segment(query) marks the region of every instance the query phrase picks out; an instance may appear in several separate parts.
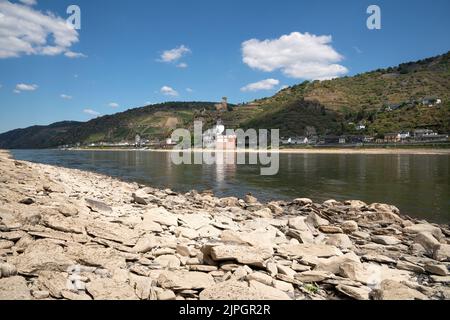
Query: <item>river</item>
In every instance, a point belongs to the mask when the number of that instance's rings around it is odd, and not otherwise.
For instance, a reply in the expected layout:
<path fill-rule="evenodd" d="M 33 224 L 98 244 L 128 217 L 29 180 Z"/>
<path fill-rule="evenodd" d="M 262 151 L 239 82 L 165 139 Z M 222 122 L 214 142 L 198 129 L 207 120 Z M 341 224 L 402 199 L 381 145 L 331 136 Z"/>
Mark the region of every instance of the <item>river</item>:
<path fill-rule="evenodd" d="M 280 154 L 280 168 L 278 174 L 273 176 L 260 176 L 260 165 L 217 164 L 213 165 L 176 165 L 172 163 L 170 153 L 145 151 L 73 151 L 51 150 L 11 150 L 15 159 L 92 171 L 161 188 L 170 188 L 176 191 L 185 192 L 194 189 L 199 190 L 212 189 L 217 196 L 236 196 L 241 197 L 249 192 L 263 201 L 308 197 L 315 201 L 356 199 L 371 203 L 376 202 L 393 204 L 399 208 L 403 214 L 439 223 L 450 223 L 450 182 L 449 177 L 450 155 L 369 154 Z"/>

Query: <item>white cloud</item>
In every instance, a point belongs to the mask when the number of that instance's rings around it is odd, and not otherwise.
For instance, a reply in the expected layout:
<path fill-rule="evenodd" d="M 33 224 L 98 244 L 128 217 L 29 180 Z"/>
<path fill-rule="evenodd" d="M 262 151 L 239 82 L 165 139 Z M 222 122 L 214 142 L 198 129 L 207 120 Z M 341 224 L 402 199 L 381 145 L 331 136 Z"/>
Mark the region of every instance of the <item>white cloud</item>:
<path fill-rule="evenodd" d="M 183 62 L 181 63 L 180 63 L 176 66 L 179 68 L 187 68 L 188 66 L 188 64 Z"/>
<path fill-rule="evenodd" d="M 160 58 L 162 62 L 174 62 L 178 60 L 186 54 L 191 52 L 191 50 L 187 47 L 183 45 L 173 49 L 164 51 L 161 56 Z"/>
<path fill-rule="evenodd" d="M 87 108 L 88 109 L 84 109 L 83 112 L 89 115 L 94 116 L 99 116 L 100 114 L 100 113 L 94 110 Z"/>
<path fill-rule="evenodd" d="M 69 51 L 68 51 L 64 53 L 65 56 L 69 58 L 87 58 L 87 55 L 83 54 L 84 53 L 80 53 Z"/>
<path fill-rule="evenodd" d="M 334 78 L 347 73 L 349 69 L 336 63 L 343 60 L 343 57 L 331 46 L 332 36 L 318 36 L 308 33 L 292 32 L 291 34 L 282 36 L 278 39 L 266 40 L 251 39 L 242 43 L 243 62 L 253 69 L 269 72 L 280 70 L 288 77 L 312 80 L 322 80 Z"/>
<path fill-rule="evenodd" d="M 163 86 L 160 90 L 161 93 L 168 96 L 178 96 L 178 92 L 172 88 L 168 86 Z"/>
<path fill-rule="evenodd" d="M 190 88 L 186 88 L 186 90 L 188 93 L 192 93 L 193 91 L 194 90 Z"/>
<path fill-rule="evenodd" d="M 252 92 L 262 90 L 270 90 L 274 88 L 275 86 L 279 85 L 279 80 L 275 79 L 266 79 L 258 82 L 252 83 L 249 84 L 241 88 L 241 91 L 246 92 Z"/>
<path fill-rule="evenodd" d="M 14 92 L 17 93 L 18 93 L 22 91 L 35 91 L 38 87 L 38 85 L 34 84 L 29 84 L 19 83 L 21 84 L 17 84 Z M 17 91 L 19 92 L 16 92 Z"/>
<path fill-rule="evenodd" d="M 109 102 L 109 107 L 116 108 L 120 107 L 119 106 L 119 104 L 115 102 L 111 102 L 110 104 Z"/>
<path fill-rule="evenodd" d="M 37 1 L 35 0 L 20 0 L 20 2 L 26 5 L 32 6 L 37 4 Z"/>
<path fill-rule="evenodd" d="M 59 96 L 63 99 L 70 100 L 72 99 L 72 96 L 64 94 L 62 94 Z"/>
<path fill-rule="evenodd" d="M 64 53 L 69 57 L 74 54 L 69 50 L 71 46 L 79 41 L 79 34 L 75 29 L 62 18 L 57 16 L 51 12 L 44 13 L 29 6 L 18 3 L 12 3 L 5 0 L 0 0 L 0 58 L 4 58 L 19 57 L 23 55 L 47 55 L 51 56 Z M 30 5 L 34 1 L 27 0 L 21 1 Z"/>
<path fill-rule="evenodd" d="M 16 89 L 12 91 L 15 93 L 18 94 L 22 93 L 21 92 L 21 91 Z"/>

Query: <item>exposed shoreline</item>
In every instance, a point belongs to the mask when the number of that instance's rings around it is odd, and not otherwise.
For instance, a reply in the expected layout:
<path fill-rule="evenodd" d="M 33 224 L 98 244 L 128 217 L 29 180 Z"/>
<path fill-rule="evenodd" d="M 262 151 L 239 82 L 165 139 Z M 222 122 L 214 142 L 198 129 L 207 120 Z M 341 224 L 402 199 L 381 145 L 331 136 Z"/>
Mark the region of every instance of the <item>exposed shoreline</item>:
<path fill-rule="evenodd" d="M 97 173 L 14 160 L 7 151 L 0 150 L 0 299 L 47 299 L 92 300 L 140 299 L 144 300 L 225 299 L 263 300 L 274 299 L 290 300 L 357 299 L 450 299 L 450 229 L 448 225 L 439 225 L 403 216 L 396 207 L 385 204 L 366 204 L 357 200 L 339 202 L 331 200 L 316 204 L 308 198 L 262 203 L 250 195 L 242 199 L 233 197 L 219 198 L 208 192 L 200 193 L 194 191 L 183 194 L 126 182 Z"/>
<path fill-rule="evenodd" d="M 247 153 L 276 152 L 282 154 L 369 154 L 399 154 L 422 155 L 450 155 L 450 149 L 438 149 L 416 148 L 360 148 L 356 149 L 346 148 L 328 148 L 312 149 L 306 148 L 302 149 L 291 149 L 267 150 L 253 150 L 249 149 L 243 150 L 224 150 L 219 152 L 230 153 Z M 144 149 L 122 148 L 74 148 L 67 150 L 76 151 L 124 151 L 161 152 L 171 153 L 180 151 L 168 149 Z M 214 150 L 196 149 L 191 149 L 191 152 L 214 152 Z"/>

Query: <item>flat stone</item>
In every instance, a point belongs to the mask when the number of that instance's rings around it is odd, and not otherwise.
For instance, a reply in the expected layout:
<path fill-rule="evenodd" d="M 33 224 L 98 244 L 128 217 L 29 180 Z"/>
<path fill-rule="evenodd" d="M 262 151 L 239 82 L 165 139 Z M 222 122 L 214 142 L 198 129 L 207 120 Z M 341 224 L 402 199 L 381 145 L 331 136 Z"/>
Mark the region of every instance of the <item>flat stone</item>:
<path fill-rule="evenodd" d="M 194 289 L 196 290 L 203 289 L 214 286 L 215 282 L 212 276 L 206 273 L 201 272 L 179 271 L 162 271 L 159 276 L 157 281 L 159 286 L 166 289 L 179 290 L 190 290 Z"/>
<path fill-rule="evenodd" d="M 248 283 L 244 281 L 230 280 L 228 281 L 220 282 L 209 287 L 202 291 L 199 295 L 199 300 L 260 300 L 261 298 L 256 288 L 250 287 Z"/>
<path fill-rule="evenodd" d="M 433 258 L 438 261 L 450 261 L 450 244 L 441 244 L 435 251 L 433 255 Z"/>
<path fill-rule="evenodd" d="M 88 301 L 93 299 L 87 294 L 83 292 L 75 292 L 67 290 L 62 290 L 61 292 L 61 296 L 65 299 L 75 301 Z"/>
<path fill-rule="evenodd" d="M 381 282 L 380 288 L 373 291 L 371 295 L 375 300 L 427 300 L 426 296 L 420 292 L 409 287 L 399 282 L 391 280 L 385 280 Z"/>
<path fill-rule="evenodd" d="M 311 199 L 307 198 L 297 198 L 292 201 L 295 204 L 303 206 L 312 204 L 314 202 Z"/>
<path fill-rule="evenodd" d="M 290 267 L 279 264 L 277 264 L 277 268 L 278 270 L 277 274 L 282 274 L 293 278 L 297 272 L 290 268 Z"/>
<path fill-rule="evenodd" d="M 282 291 L 292 293 L 294 292 L 294 287 L 292 283 L 287 282 L 279 280 L 274 279 L 273 282 L 273 287 Z"/>
<path fill-rule="evenodd" d="M 358 265 L 361 265 L 361 263 L 358 256 L 352 252 L 351 252 L 341 256 L 334 256 L 327 259 L 318 259 L 315 266 L 314 271 L 325 271 L 329 273 L 336 274 L 338 274 L 340 270 L 340 266 L 345 263 L 350 263 Z"/>
<path fill-rule="evenodd" d="M 44 290 L 33 290 L 31 293 L 34 298 L 40 300 L 49 298 L 50 294 L 48 291 Z"/>
<path fill-rule="evenodd" d="M 30 291 L 30 289 L 28 289 L 26 279 L 20 276 L 12 276 L 14 277 L 2 278 L 0 280 L 0 300 L 31 300 L 32 298 Z"/>
<path fill-rule="evenodd" d="M 347 233 L 351 234 L 352 233 L 358 231 L 359 227 L 356 221 L 350 220 L 348 221 L 346 221 L 341 224 L 341 227 L 344 232 Z"/>
<path fill-rule="evenodd" d="M 86 206 L 90 208 L 92 211 L 101 213 L 103 212 L 108 213 L 112 212 L 112 208 L 105 203 L 101 201 L 88 198 L 85 199 L 86 205 Z"/>
<path fill-rule="evenodd" d="M 409 226 L 404 228 L 403 230 L 405 233 L 416 234 L 423 232 L 427 232 L 432 234 L 435 238 L 440 239 L 444 238 L 444 236 L 440 228 L 434 226 L 430 224 L 414 224 L 416 225 Z"/>
<path fill-rule="evenodd" d="M 347 249 L 353 247 L 353 244 L 349 237 L 345 234 L 330 234 L 325 242 L 325 244 L 335 246 L 341 249 Z"/>
<path fill-rule="evenodd" d="M 271 249 L 275 241 L 277 231 L 273 228 L 261 230 L 256 230 L 249 232 L 239 232 L 230 230 L 226 230 L 222 232 L 220 237 L 222 242 L 232 242 L 238 244 L 244 244 L 256 247 L 266 247 Z"/>
<path fill-rule="evenodd" d="M 69 218 L 62 218 L 55 216 L 44 216 L 43 221 L 44 225 L 55 230 L 63 232 L 74 233 L 82 234 L 84 231 L 84 221 L 80 219 L 67 217 Z"/>
<path fill-rule="evenodd" d="M 206 225 L 197 230 L 199 238 L 218 238 L 220 235 L 222 231 L 219 229 L 211 225 Z"/>
<path fill-rule="evenodd" d="M 344 262 L 340 267 L 339 275 L 343 277 L 347 278 L 351 280 L 360 282 L 365 285 L 372 287 L 378 287 L 382 281 L 386 280 L 405 281 L 409 281 L 411 277 L 410 272 L 404 270 L 392 269 L 385 265 L 381 265 L 369 263 L 357 264 Z"/>
<path fill-rule="evenodd" d="M 343 233 L 343 231 L 340 227 L 336 226 L 326 225 L 321 225 L 319 228 L 320 231 L 324 233 L 331 234 Z"/>
<path fill-rule="evenodd" d="M 165 237 L 156 236 L 149 234 L 148 234 L 138 239 L 137 244 L 133 247 L 133 251 L 139 253 L 145 253 L 151 250 L 156 247 L 167 248 L 171 248 L 175 249 L 177 245 L 177 243 L 176 239 L 177 238 L 164 236 Z"/>
<path fill-rule="evenodd" d="M 75 206 L 71 205 L 62 204 L 58 206 L 58 212 L 67 217 L 71 217 L 76 216 L 79 212 L 77 208 Z"/>
<path fill-rule="evenodd" d="M 398 261 L 396 265 L 397 270 L 398 269 L 410 271 L 417 273 L 424 273 L 425 271 L 426 270 L 422 267 L 413 263 L 405 261 Z"/>
<path fill-rule="evenodd" d="M 450 282 L 450 276 L 442 276 L 432 275 L 431 278 L 433 281 L 433 282 L 449 284 Z"/>
<path fill-rule="evenodd" d="M 68 281 L 70 283 L 68 274 L 63 272 L 41 271 L 37 280 L 37 282 L 41 290 L 47 290 L 53 298 L 62 298 L 62 290 L 69 290 Z"/>
<path fill-rule="evenodd" d="M 316 228 L 323 226 L 327 226 L 331 223 L 329 221 L 325 219 L 320 217 L 320 216 L 313 212 L 311 213 L 310 213 L 306 219 L 306 222 Z"/>
<path fill-rule="evenodd" d="M 425 265 L 425 270 L 430 273 L 435 275 L 442 276 L 447 276 L 448 272 L 448 270 L 446 266 L 441 264 L 428 263 L 426 264 Z"/>
<path fill-rule="evenodd" d="M 363 256 L 362 255 L 362 259 L 367 261 L 371 261 L 386 264 L 392 264 L 396 262 L 395 260 L 391 258 L 384 255 L 378 254 L 367 254 Z"/>
<path fill-rule="evenodd" d="M 158 300 L 164 301 L 175 300 L 176 298 L 176 297 L 175 293 L 171 290 L 164 290 L 162 291 L 157 293 L 157 296 Z"/>
<path fill-rule="evenodd" d="M 258 281 L 252 280 L 250 280 L 249 283 L 250 288 L 253 288 L 258 294 L 260 298 L 260 300 L 292 300 L 289 295 L 285 292 L 274 287 L 266 285 Z"/>
<path fill-rule="evenodd" d="M 151 208 L 146 210 L 144 217 L 146 218 L 162 225 L 171 226 L 178 226 L 178 220 L 177 216 L 163 208 L 164 207 L 159 207 L 155 208 Z"/>
<path fill-rule="evenodd" d="M 0 240 L 0 250 L 5 249 L 9 249 L 13 247 L 14 246 L 14 242 L 12 241 L 4 240 Z"/>
<path fill-rule="evenodd" d="M 391 236 L 375 235 L 376 236 L 372 236 L 371 240 L 376 243 L 384 245 L 396 245 L 402 243 L 400 242 L 402 241 L 397 238 Z"/>
<path fill-rule="evenodd" d="M 78 263 L 82 265 L 98 267 L 111 270 L 126 267 L 126 262 L 124 257 L 120 255 L 117 251 L 111 248 L 95 247 L 84 246 L 78 245 L 72 245 L 67 248 L 67 255 Z"/>
<path fill-rule="evenodd" d="M 194 265 L 189 265 L 189 270 L 191 271 L 208 272 L 212 272 L 217 270 L 218 269 L 216 266 L 204 265 L 196 264 L 192 264 Z"/>
<path fill-rule="evenodd" d="M 24 253 L 16 257 L 12 260 L 16 267 L 19 273 L 30 275 L 37 274 L 38 271 L 57 271 L 64 272 L 71 266 L 75 264 L 75 261 L 69 258 L 64 252 L 62 247 L 49 240 L 39 240 L 36 241 L 25 249 Z"/>
<path fill-rule="evenodd" d="M 175 269 L 180 267 L 180 260 L 174 255 L 160 255 L 162 256 L 158 256 L 154 261 L 155 263 L 159 264 L 162 268 Z"/>
<path fill-rule="evenodd" d="M 286 236 L 293 238 L 297 240 L 301 243 L 314 243 L 314 237 L 311 231 L 301 231 L 293 229 L 289 229 L 287 233 L 286 232 Z"/>
<path fill-rule="evenodd" d="M 249 281 L 252 280 L 257 281 L 269 286 L 272 285 L 273 281 L 273 278 L 270 276 L 261 272 L 253 272 L 247 276 L 247 280 Z"/>
<path fill-rule="evenodd" d="M 131 246 L 135 245 L 139 237 L 138 232 L 120 224 L 98 221 L 94 221 L 87 223 L 86 228 L 87 233 L 92 236 L 118 242 Z"/>
<path fill-rule="evenodd" d="M 296 230 L 303 231 L 310 231 L 310 230 L 306 223 L 306 218 L 304 217 L 296 217 L 294 218 L 290 218 L 288 221 L 288 226 Z"/>
<path fill-rule="evenodd" d="M 211 256 L 214 261 L 235 260 L 239 263 L 253 265 L 262 265 L 262 263 L 273 255 L 273 250 L 266 248 L 261 248 L 249 246 L 241 245 L 219 245 L 211 248 Z"/>
<path fill-rule="evenodd" d="M 367 287 L 357 287 L 345 285 L 337 285 L 336 288 L 338 291 L 346 295 L 347 296 L 357 300 L 369 300 L 369 295 L 371 291 L 371 289 Z"/>
<path fill-rule="evenodd" d="M 342 255 L 342 253 L 337 247 L 329 245 L 313 244 L 287 244 L 283 245 L 280 245 L 277 251 L 280 254 L 284 256 L 294 256 L 299 257 L 308 256 L 321 257 L 325 258 L 335 256 Z"/>
<path fill-rule="evenodd" d="M 200 236 L 198 231 L 188 228 L 183 227 L 179 227 L 176 229 L 176 233 L 177 237 L 182 237 L 193 240 L 199 237 Z"/>
<path fill-rule="evenodd" d="M 298 273 L 295 275 L 295 279 L 302 282 L 307 283 L 316 282 L 320 282 L 329 278 L 333 275 L 326 271 L 306 271 L 304 272 Z"/>
<path fill-rule="evenodd" d="M 432 254 L 439 248 L 441 244 L 440 243 L 430 232 L 426 232 L 422 231 L 417 233 L 417 234 L 414 238 L 414 243 L 419 244 L 425 249 L 427 253 Z"/>
<path fill-rule="evenodd" d="M 118 282 L 111 279 L 105 278 L 97 278 L 92 280 L 86 284 L 86 289 L 89 294 L 96 300 L 138 300 L 134 290 L 131 286 L 125 283 Z"/>
<path fill-rule="evenodd" d="M 183 215 L 178 217 L 178 219 L 182 222 L 183 226 L 196 230 L 200 229 L 202 227 L 209 225 L 211 222 L 210 216 L 205 214 L 190 214 L 188 215 Z"/>

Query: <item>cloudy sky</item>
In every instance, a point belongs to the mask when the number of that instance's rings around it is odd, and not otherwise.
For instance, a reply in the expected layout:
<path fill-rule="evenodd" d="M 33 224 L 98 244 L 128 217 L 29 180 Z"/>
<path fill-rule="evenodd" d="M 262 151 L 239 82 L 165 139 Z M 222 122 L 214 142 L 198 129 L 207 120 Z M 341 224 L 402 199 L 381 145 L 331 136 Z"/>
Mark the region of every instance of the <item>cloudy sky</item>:
<path fill-rule="evenodd" d="M 63 120 L 85 120 L 143 105 L 165 101 L 218 101 L 224 95 L 232 102 L 237 103 L 272 95 L 283 87 L 307 80 L 322 80 L 358 73 L 444 53 L 450 50 L 450 18 L 450 0 L 382 1 L 349 0 L 345 1 L 303 1 L 235 0 L 223 1 L 199 0 L 131 0 L 127 1 L 87 0 L 0 0 L 0 132 L 36 124 L 46 124 Z M 367 7 L 375 2 L 381 7 L 382 30 L 370 30 L 366 27 Z M 66 23 L 68 6 L 77 4 L 81 10 L 81 30 L 75 30 Z"/>

